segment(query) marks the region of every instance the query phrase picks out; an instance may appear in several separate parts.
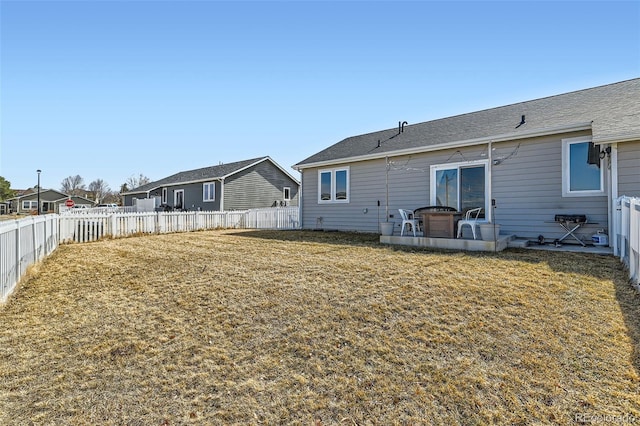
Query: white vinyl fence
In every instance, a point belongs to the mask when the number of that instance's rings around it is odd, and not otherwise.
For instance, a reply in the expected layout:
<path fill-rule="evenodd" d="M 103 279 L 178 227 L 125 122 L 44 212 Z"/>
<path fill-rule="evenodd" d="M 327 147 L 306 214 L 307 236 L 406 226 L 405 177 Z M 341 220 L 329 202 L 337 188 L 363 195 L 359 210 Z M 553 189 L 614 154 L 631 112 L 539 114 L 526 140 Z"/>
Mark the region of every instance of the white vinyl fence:
<path fill-rule="evenodd" d="M 640 198 L 621 196 L 615 202 L 615 211 L 613 223 L 614 230 L 613 231 L 614 237 L 613 246 L 615 255 L 620 257 L 620 259 L 629 270 L 629 277 L 636 288 L 640 291 Z"/>
<path fill-rule="evenodd" d="M 40 216 L 34 216 L 20 220 L 0 221 L 0 302 L 4 302 L 11 293 L 29 266 L 41 260 L 55 250 L 58 245 L 58 215 L 44 215 Z"/>
<path fill-rule="evenodd" d="M 273 208 L 255 209 L 243 211 L 209 212 L 200 211 L 188 212 L 156 212 L 134 213 L 93 213 L 64 215 L 60 215 L 60 242 L 85 242 L 98 240 L 103 237 L 118 238 L 132 235 L 183 232 L 212 229 L 299 229 L 299 207 L 285 207 L 283 208 Z"/>
<path fill-rule="evenodd" d="M 69 214 L 92 214 L 115 213 L 127 213 L 136 212 L 137 210 L 135 206 L 129 206 L 107 207 L 67 207 L 63 205 L 59 205 L 59 213 L 64 215 Z"/>

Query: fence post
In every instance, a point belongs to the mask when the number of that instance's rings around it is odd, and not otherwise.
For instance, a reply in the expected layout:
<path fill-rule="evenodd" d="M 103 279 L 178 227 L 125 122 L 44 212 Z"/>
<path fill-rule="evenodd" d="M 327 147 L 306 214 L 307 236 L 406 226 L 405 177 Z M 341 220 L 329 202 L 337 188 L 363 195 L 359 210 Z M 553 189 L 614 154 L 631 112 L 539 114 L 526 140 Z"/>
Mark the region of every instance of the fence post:
<path fill-rule="evenodd" d="M 620 202 L 620 196 L 614 200 L 614 204 L 612 210 L 613 215 L 612 222 L 613 220 L 613 225 L 612 239 L 609 243 L 613 246 L 614 256 L 619 256 L 619 250 L 618 245 L 620 229 L 620 212 L 619 208 Z"/>
<path fill-rule="evenodd" d="M 21 222 L 16 218 L 15 225 L 16 257 L 15 274 L 14 283 L 18 282 L 21 276 L 21 255 L 20 232 L 20 228 Z"/>
<path fill-rule="evenodd" d="M 35 262 L 38 260 L 37 255 L 37 229 L 36 216 L 32 216 L 31 219 L 32 242 L 33 252 L 33 261 Z"/>
<path fill-rule="evenodd" d="M 42 251 L 41 252 L 43 257 L 47 256 L 46 255 L 47 234 L 47 221 L 46 216 L 45 218 L 42 222 L 42 226 L 43 230 L 41 244 Z"/>
<path fill-rule="evenodd" d="M 640 199 L 629 199 L 630 206 L 629 219 L 629 261 L 630 277 L 636 285 L 640 280 L 639 272 L 640 270 L 640 222 Z"/>
<path fill-rule="evenodd" d="M 114 213 L 110 215 L 111 235 L 112 238 L 116 238 L 118 237 L 117 222 L 116 214 Z"/>

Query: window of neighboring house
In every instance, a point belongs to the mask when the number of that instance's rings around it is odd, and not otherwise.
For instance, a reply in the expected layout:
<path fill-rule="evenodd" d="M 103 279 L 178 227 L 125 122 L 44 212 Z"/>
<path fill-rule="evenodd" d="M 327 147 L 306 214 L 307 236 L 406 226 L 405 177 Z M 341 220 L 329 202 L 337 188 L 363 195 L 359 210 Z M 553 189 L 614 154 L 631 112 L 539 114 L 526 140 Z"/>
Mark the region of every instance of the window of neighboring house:
<path fill-rule="evenodd" d="M 289 187 L 283 187 L 283 200 L 288 201 L 290 201 L 291 197 L 291 188 Z"/>
<path fill-rule="evenodd" d="M 167 195 L 168 191 L 167 188 L 162 188 L 161 203 L 166 205 L 167 203 L 167 199 L 168 199 Z"/>
<path fill-rule="evenodd" d="M 596 196 L 605 194 L 603 182 L 604 180 L 604 172 L 599 155 L 599 149 L 591 143 L 590 138 L 581 137 L 583 138 L 571 138 L 562 140 L 562 161 L 563 167 L 562 188 L 563 197 L 588 196 Z M 591 149 L 596 150 L 595 155 L 588 155 Z"/>
<path fill-rule="evenodd" d="M 184 190 L 175 190 L 174 193 L 174 209 L 183 209 L 184 207 Z"/>
<path fill-rule="evenodd" d="M 480 216 L 482 218 L 487 217 L 485 214 L 488 208 L 488 181 L 487 177 L 488 161 L 483 161 L 448 164 L 431 166 L 431 204 L 441 206 L 446 206 L 455 208 L 459 211 L 465 212 L 471 209 L 481 207 L 484 209 Z"/>
<path fill-rule="evenodd" d="M 25 210 L 36 210 L 37 208 L 37 201 L 31 200 L 24 200 L 22 204 L 22 209 Z"/>
<path fill-rule="evenodd" d="M 210 182 L 208 183 L 204 183 L 203 186 L 203 202 L 210 202 L 215 201 L 215 184 L 214 182 Z"/>
<path fill-rule="evenodd" d="M 349 168 L 341 168 L 337 169 L 319 170 L 318 203 L 329 203 L 333 202 L 340 203 L 348 203 L 350 195 L 349 192 Z"/>

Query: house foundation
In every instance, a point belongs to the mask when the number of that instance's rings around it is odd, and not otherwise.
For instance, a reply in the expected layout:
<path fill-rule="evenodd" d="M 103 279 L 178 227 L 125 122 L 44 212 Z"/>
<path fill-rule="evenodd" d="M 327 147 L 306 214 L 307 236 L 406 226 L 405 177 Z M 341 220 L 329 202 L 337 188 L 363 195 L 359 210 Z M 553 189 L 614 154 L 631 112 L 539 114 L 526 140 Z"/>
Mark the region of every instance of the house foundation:
<path fill-rule="evenodd" d="M 380 244 L 399 245 L 454 250 L 495 252 L 501 251 L 507 248 L 508 244 L 515 237 L 511 235 L 499 235 L 497 241 L 489 241 L 466 239 L 457 239 L 424 237 L 402 236 L 380 236 Z"/>

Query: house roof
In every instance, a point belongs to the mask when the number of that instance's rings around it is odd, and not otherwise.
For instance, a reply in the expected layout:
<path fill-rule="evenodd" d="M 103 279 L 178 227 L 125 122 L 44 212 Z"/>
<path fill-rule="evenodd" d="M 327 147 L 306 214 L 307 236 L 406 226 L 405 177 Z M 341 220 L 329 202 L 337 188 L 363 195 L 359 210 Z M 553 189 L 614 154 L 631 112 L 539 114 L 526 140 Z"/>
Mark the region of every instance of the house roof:
<path fill-rule="evenodd" d="M 319 152 L 296 164 L 293 168 L 300 169 L 341 162 L 353 161 L 434 150 L 504 140 L 510 140 L 591 128 L 593 143 L 621 142 L 640 139 L 640 78 L 597 87 L 484 110 L 405 126 L 401 132 L 399 127 L 351 137 L 345 139 Z M 524 124 L 520 124 L 524 115 Z"/>
<path fill-rule="evenodd" d="M 21 196 L 26 195 L 30 193 L 36 192 L 36 188 L 30 188 L 26 189 L 14 189 L 14 193 L 17 195 L 14 198 Z"/>
<path fill-rule="evenodd" d="M 266 156 L 252 159 L 191 170 L 180 172 L 170 176 L 141 186 L 127 192 L 122 193 L 122 195 L 144 193 L 163 187 L 189 183 L 202 182 L 226 178 L 243 170 L 264 161 L 269 161 L 277 167 L 294 181 L 298 183 L 297 179 L 293 177 L 268 156 Z"/>
<path fill-rule="evenodd" d="M 95 202 L 85 197 L 79 196 L 70 196 L 60 191 L 52 189 L 46 189 L 42 188 L 40 192 L 40 196 L 43 201 L 52 202 L 56 203 L 65 201 L 66 199 L 71 198 L 77 201 L 79 200 L 88 202 L 92 204 Z M 31 199 L 35 199 L 37 196 L 37 190 L 29 191 L 22 195 L 8 199 L 7 201 L 14 200 Z"/>
<path fill-rule="evenodd" d="M 91 204 L 97 204 L 95 201 L 83 196 L 75 195 L 71 196 L 67 196 L 57 201 L 63 201 L 69 198 L 70 198 L 76 202 L 77 203 L 80 201 L 85 201 Z"/>
<path fill-rule="evenodd" d="M 46 189 L 42 188 L 40 191 L 40 195 L 42 199 L 53 201 L 62 198 L 67 198 L 67 195 L 59 191 L 52 189 Z M 23 198 L 34 197 L 32 196 L 37 196 L 37 189 L 30 189 L 25 191 L 20 195 L 11 198 L 7 200 L 19 200 Z M 50 197 L 51 194 L 54 197 Z"/>

